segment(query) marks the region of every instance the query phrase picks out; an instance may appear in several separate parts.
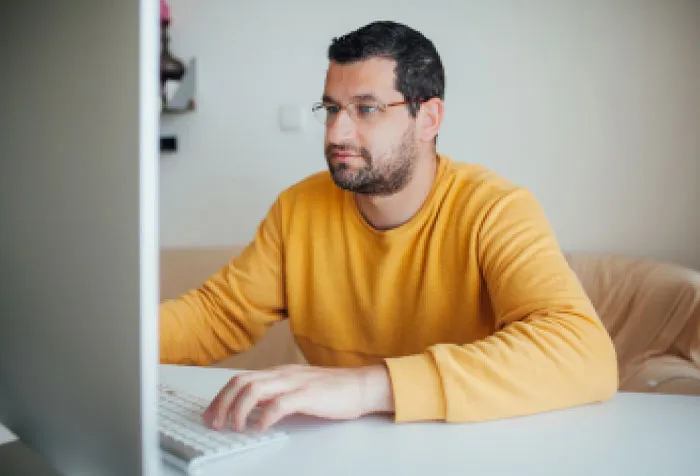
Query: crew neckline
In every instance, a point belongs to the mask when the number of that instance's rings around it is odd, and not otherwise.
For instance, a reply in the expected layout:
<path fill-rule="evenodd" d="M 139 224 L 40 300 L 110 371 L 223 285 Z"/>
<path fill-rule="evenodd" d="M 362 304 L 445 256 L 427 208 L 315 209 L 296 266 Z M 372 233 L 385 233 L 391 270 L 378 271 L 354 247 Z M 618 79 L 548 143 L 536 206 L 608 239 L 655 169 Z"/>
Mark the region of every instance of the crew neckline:
<path fill-rule="evenodd" d="M 398 236 L 404 235 L 408 235 L 423 223 L 426 217 L 431 211 L 433 202 L 437 193 L 439 186 L 443 180 L 450 162 L 449 158 L 437 152 L 436 157 L 438 162 L 435 176 L 430 190 L 428 194 L 418 210 L 408 221 L 394 228 L 384 230 L 380 230 L 372 227 L 362 215 L 356 202 L 354 193 L 347 191 L 345 200 L 348 207 L 350 207 L 353 220 L 358 227 L 378 238 L 387 239 L 392 239 Z"/>

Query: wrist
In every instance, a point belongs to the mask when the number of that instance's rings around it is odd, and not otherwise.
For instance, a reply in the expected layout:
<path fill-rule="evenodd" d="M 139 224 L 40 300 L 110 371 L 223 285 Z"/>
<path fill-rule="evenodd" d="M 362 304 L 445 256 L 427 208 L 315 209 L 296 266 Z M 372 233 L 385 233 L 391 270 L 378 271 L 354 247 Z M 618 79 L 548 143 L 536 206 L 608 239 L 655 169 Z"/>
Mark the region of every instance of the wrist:
<path fill-rule="evenodd" d="M 362 368 L 360 375 L 360 382 L 362 406 L 362 414 L 381 413 L 394 413 L 394 402 L 393 393 L 387 367 L 382 364 Z"/>

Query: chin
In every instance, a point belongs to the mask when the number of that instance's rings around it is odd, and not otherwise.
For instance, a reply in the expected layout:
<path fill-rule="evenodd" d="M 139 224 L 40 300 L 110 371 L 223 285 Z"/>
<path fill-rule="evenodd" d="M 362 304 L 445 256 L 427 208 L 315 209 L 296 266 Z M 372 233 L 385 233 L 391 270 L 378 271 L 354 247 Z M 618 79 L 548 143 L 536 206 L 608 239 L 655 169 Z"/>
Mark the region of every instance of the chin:
<path fill-rule="evenodd" d="M 350 171 L 346 169 L 332 169 L 331 174 L 333 178 L 336 183 L 353 183 L 354 174 Z"/>
<path fill-rule="evenodd" d="M 352 170 L 354 169 L 347 164 L 343 163 L 332 162 L 328 164 L 329 166 L 329 170 L 334 177 L 341 177 L 345 179 L 350 179 L 357 174 L 357 170 Z"/>
<path fill-rule="evenodd" d="M 331 175 L 334 182 L 340 189 L 348 191 L 354 192 L 356 188 L 356 184 L 352 172 L 345 170 L 331 170 Z"/>

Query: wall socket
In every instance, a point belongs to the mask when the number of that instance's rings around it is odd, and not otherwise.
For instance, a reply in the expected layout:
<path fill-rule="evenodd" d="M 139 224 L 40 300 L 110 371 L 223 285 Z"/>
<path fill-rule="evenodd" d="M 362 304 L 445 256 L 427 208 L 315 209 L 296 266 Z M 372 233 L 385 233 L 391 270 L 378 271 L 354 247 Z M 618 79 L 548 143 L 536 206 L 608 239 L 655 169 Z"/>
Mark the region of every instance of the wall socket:
<path fill-rule="evenodd" d="M 303 130 L 306 125 L 306 112 L 300 105 L 283 105 L 279 107 L 278 116 L 278 122 L 281 131 L 288 132 L 294 132 Z"/>

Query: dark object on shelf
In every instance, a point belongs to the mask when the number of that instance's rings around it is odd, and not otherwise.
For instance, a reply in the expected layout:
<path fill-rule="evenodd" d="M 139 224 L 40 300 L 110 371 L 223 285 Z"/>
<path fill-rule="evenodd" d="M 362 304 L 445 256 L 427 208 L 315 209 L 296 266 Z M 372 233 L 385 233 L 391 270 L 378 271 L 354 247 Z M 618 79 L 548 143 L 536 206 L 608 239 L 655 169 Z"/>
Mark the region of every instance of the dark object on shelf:
<path fill-rule="evenodd" d="M 160 67 L 160 75 L 161 95 L 164 106 L 166 104 L 165 87 L 166 80 L 171 80 L 180 81 L 185 74 L 186 71 L 184 63 L 173 55 L 169 49 L 169 40 L 168 29 L 170 22 L 169 10 L 165 0 L 161 0 L 161 13 L 160 17 L 161 23 L 161 44 Z"/>
<path fill-rule="evenodd" d="M 169 28 L 171 21 L 167 0 L 160 0 L 161 49 L 160 55 L 161 114 L 179 114 L 194 110 L 196 105 L 194 98 L 196 85 L 195 68 L 195 58 L 190 59 L 187 66 L 178 58 L 173 55 L 169 48 Z M 177 152 L 178 145 L 176 136 L 160 136 L 160 153 L 173 153 Z M 170 87 L 174 84 L 167 81 L 174 81 L 178 83 L 176 90 Z"/>
<path fill-rule="evenodd" d="M 168 35 L 167 24 L 163 23 L 161 29 L 161 45 L 160 68 L 160 77 L 162 85 L 167 80 L 181 80 L 185 73 L 185 67 L 184 63 L 174 56 L 172 54 L 169 49 L 169 39 Z"/>
<path fill-rule="evenodd" d="M 177 138 L 174 136 L 161 136 L 160 139 L 160 152 L 177 152 Z"/>
<path fill-rule="evenodd" d="M 196 86 L 196 61 L 193 57 L 188 63 L 185 73 L 180 82 L 177 90 L 171 98 L 164 97 L 162 104 L 162 112 L 165 113 L 175 114 L 182 113 L 194 110 L 196 105 L 194 98 Z"/>

